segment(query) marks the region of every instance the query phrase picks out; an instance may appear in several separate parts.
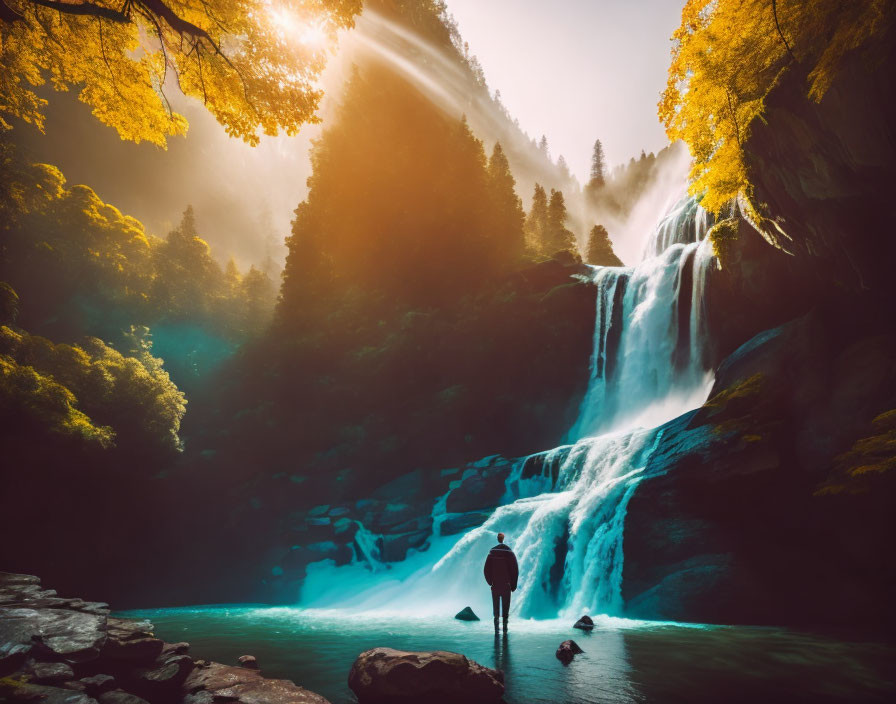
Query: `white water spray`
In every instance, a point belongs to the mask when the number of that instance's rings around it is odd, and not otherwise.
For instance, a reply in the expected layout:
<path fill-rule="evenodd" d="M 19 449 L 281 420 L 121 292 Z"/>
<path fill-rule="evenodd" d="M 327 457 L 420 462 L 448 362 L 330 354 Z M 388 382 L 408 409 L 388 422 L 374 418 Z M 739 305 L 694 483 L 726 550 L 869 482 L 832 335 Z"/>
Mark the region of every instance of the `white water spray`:
<path fill-rule="evenodd" d="M 712 376 L 706 365 L 703 294 L 707 272 L 715 262 L 707 242 L 693 240 L 705 234 L 705 216 L 695 204 L 684 203 L 672 211 L 655 230 L 646 251 L 647 257 L 635 268 L 593 267 L 593 280 L 597 291 L 596 322 L 589 385 L 569 444 L 519 460 L 506 481 L 503 502 L 482 525 L 462 536 L 441 537 L 439 528 L 446 517 L 446 494 L 433 507 L 434 534 L 427 549 L 410 552 L 405 561 L 372 570 L 371 534 L 363 532 L 362 557 L 352 565 L 336 568 L 330 561 L 309 566 L 303 590 L 302 606 L 324 608 L 338 605 L 361 611 L 446 615 L 469 604 L 480 613 L 488 613 L 490 598 L 482 576 L 482 562 L 498 531 L 506 533 L 520 564 L 519 588 L 512 599 L 511 611 L 524 618 L 572 618 L 584 613 L 622 616 L 623 531 L 627 505 L 662 434 L 655 427 L 695 407 L 704 401 Z M 649 254 L 661 247 L 659 256 Z"/>

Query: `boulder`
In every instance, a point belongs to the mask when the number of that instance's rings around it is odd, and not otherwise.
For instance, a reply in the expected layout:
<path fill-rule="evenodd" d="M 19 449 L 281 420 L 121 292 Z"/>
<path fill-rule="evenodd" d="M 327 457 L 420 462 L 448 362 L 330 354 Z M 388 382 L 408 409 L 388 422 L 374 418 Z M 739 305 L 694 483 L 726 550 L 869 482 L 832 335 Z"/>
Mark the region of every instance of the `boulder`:
<path fill-rule="evenodd" d="M 30 585 L 35 585 L 40 586 L 40 578 L 36 576 L 21 574 L 4 572 L 0 572 L 0 589 L 11 587 L 20 587 Z"/>
<path fill-rule="evenodd" d="M 178 642 L 176 643 L 165 643 L 161 653 L 161 657 L 166 657 L 172 655 L 183 655 L 188 653 L 190 648 L 190 644 L 186 642 Z"/>
<path fill-rule="evenodd" d="M 255 670 L 259 670 L 259 666 L 256 657 L 252 655 L 243 655 L 238 658 L 239 665 L 244 668 Z"/>
<path fill-rule="evenodd" d="M 33 609 L 29 608 L 0 608 L 0 654 L 10 656 L 29 651 L 34 647 L 50 659 L 57 658 L 71 663 L 87 661 L 97 657 L 106 639 L 105 627 L 106 617 L 99 615 L 54 608 Z"/>
<path fill-rule="evenodd" d="M 71 666 L 66 663 L 58 662 L 34 662 L 26 671 L 34 682 L 45 684 L 51 684 L 64 682 L 74 679 L 74 672 Z"/>
<path fill-rule="evenodd" d="M 197 661 L 196 667 L 184 683 L 184 690 L 190 694 L 184 701 L 188 701 L 192 704 L 208 704 L 217 700 L 244 702 L 248 704 L 330 704 L 326 699 L 286 680 L 270 680 L 263 678 L 259 671 L 241 667 L 234 667 L 211 662 Z"/>
<path fill-rule="evenodd" d="M 138 669 L 135 674 L 136 678 L 129 679 L 125 687 L 128 691 L 132 691 L 152 701 L 167 701 L 177 699 L 181 694 L 181 688 L 194 667 L 193 660 L 189 655 L 173 655 L 165 659 L 158 661 L 150 668 Z"/>
<path fill-rule="evenodd" d="M 451 513 L 465 513 L 495 508 L 499 503 L 505 492 L 505 481 L 512 467 L 510 462 L 505 461 L 486 468 L 479 468 L 465 472 L 458 486 L 449 493 L 446 502 L 446 512 Z"/>
<path fill-rule="evenodd" d="M 147 700 L 120 689 L 116 689 L 103 693 L 97 697 L 99 704 L 148 704 Z"/>
<path fill-rule="evenodd" d="M 161 655 L 164 644 L 161 640 L 154 638 L 152 632 L 153 626 L 148 620 L 135 620 L 110 617 L 107 621 L 106 628 L 108 637 L 103 648 L 102 656 L 116 661 L 131 663 L 137 665 L 150 665 Z"/>
<path fill-rule="evenodd" d="M 40 702 L 40 704 L 96 704 L 96 700 L 92 697 L 85 693 L 65 688 L 61 688 L 17 682 L 10 679 L 2 679 L 0 683 L 0 701 L 7 702 Z"/>
<path fill-rule="evenodd" d="M 209 691 L 201 690 L 195 693 L 183 697 L 182 704 L 213 704 L 214 700 L 214 697 Z"/>
<path fill-rule="evenodd" d="M 59 599 L 52 590 L 42 590 L 36 577 L 0 573 L 0 591 L 7 599 L 0 607 L 0 702 L 39 702 L 51 704 L 162 704 L 181 702 L 185 704 L 213 704 L 216 700 L 249 704 L 328 704 L 327 700 L 286 680 L 266 680 L 258 671 L 254 656 L 242 656 L 240 668 L 200 660 L 195 662 L 187 655 L 188 643 L 167 644 L 153 637 L 151 622 L 107 617 L 106 605 L 74 599 Z M 30 604 L 25 607 L 8 604 Z"/>
<path fill-rule="evenodd" d="M 433 522 L 431 514 L 422 515 L 387 528 L 383 530 L 383 534 L 395 534 L 417 532 L 424 531 L 431 532 Z"/>
<path fill-rule="evenodd" d="M 147 665 L 155 661 L 160 655 L 164 646 L 163 641 L 155 638 L 137 638 L 132 640 L 118 641 L 110 638 L 107 642 L 102 654 L 104 658 L 139 665 Z"/>
<path fill-rule="evenodd" d="M 460 514 L 452 514 L 443 519 L 439 526 L 439 534 L 443 536 L 453 535 L 471 528 L 477 527 L 485 522 L 490 516 L 492 512 L 484 511 L 477 511 Z"/>
<path fill-rule="evenodd" d="M 467 606 L 455 615 L 455 619 L 465 621 L 480 621 L 479 617 L 475 614 L 470 606 Z"/>
<path fill-rule="evenodd" d="M 417 519 L 421 512 L 419 508 L 406 503 L 397 502 L 378 504 L 377 509 L 365 512 L 362 523 L 375 533 L 387 533 L 390 529 L 403 523 Z"/>
<path fill-rule="evenodd" d="M 574 658 L 575 654 L 580 654 L 584 652 L 573 640 L 565 640 L 558 648 L 555 655 L 564 665 L 568 665 Z"/>
<path fill-rule="evenodd" d="M 409 550 L 413 548 L 421 548 L 426 542 L 432 533 L 428 530 L 423 530 L 399 535 L 386 535 L 382 537 L 378 543 L 380 550 L 380 554 L 382 562 L 398 562 L 405 559 Z"/>
<path fill-rule="evenodd" d="M 202 690 L 213 692 L 233 687 L 237 685 L 254 682 L 262 678 L 260 672 L 237 666 L 231 666 L 200 660 L 196 660 L 194 668 L 184 683 L 184 689 L 191 693 Z"/>
<path fill-rule="evenodd" d="M 84 690 L 92 696 L 96 696 L 102 693 L 116 689 L 116 681 L 113 676 L 105 674 L 99 674 L 89 677 L 80 678 L 79 682 L 84 685 Z"/>
<path fill-rule="evenodd" d="M 594 629 L 594 623 L 590 616 L 584 614 L 574 625 L 573 627 L 580 630 L 589 631 Z"/>
<path fill-rule="evenodd" d="M 462 700 L 466 704 L 496 704 L 502 701 L 504 690 L 503 674 L 472 661 L 460 654 L 443 651 L 409 652 L 380 647 L 360 653 L 351 669 L 347 683 L 357 697 L 360 704 L 410 704 L 424 701 L 428 704 L 454 704 Z"/>

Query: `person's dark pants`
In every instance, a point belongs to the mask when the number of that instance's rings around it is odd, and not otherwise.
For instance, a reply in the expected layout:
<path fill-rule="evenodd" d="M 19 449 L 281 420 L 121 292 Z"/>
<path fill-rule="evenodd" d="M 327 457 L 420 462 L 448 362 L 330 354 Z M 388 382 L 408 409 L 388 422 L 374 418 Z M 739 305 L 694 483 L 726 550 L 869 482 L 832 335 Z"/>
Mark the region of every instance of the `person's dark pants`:
<path fill-rule="evenodd" d="M 500 604 L 500 614 L 505 620 L 508 618 L 510 603 L 511 590 L 509 586 L 503 586 L 501 587 L 492 587 L 493 614 L 496 620 L 499 616 L 499 602 Z"/>

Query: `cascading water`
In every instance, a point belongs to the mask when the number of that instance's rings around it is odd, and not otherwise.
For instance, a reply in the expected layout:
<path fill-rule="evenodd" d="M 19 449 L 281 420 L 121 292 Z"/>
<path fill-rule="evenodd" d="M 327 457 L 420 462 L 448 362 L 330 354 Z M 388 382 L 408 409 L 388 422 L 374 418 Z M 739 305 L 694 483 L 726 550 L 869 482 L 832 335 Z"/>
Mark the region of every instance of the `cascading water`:
<path fill-rule="evenodd" d="M 643 262 L 632 268 L 593 267 L 592 277 L 597 293 L 596 320 L 589 384 L 569 444 L 519 460 L 507 479 L 503 502 L 483 524 L 462 536 L 439 537 L 439 528 L 446 517 L 446 496 L 437 501 L 433 510 L 434 533 L 429 546 L 386 570 L 371 569 L 371 534 L 363 532 L 362 556 L 353 565 L 337 568 L 328 562 L 310 565 L 303 590 L 303 606 L 323 607 L 350 604 L 353 609 L 443 614 L 455 606 L 473 605 L 473 609 L 488 612 L 488 595 L 482 584 L 482 562 L 498 531 L 506 533 L 520 564 L 520 583 L 510 608 L 520 616 L 532 618 L 571 617 L 583 613 L 621 615 L 622 547 L 623 526 L 628 502 L 662 433 L 655 427 L 699 405 L 705 398 L 713 375 L 706 367 L 703 294 L 706 274 L 715 261 L 705 236 L 707 216 L 694 201 L 680 202 L 655 230 Z"/>
<path fill-rule="evenodd" d="M 649 240 L 642 259 L 660 255 L 673 244 L 685 244 L 698 243 L 704 239 L 713 222 L 712 215 L 702 208 L 696 198 L 686 197 L 681 199 L 674 205 L 660 222 L 653 237 Z"/>
<path fill-rule="evenodd" d="M 675 241 L 657 256 L 646 259 L 632 269 L 595 267 L 593 276 L 598 298 L 589 387 L 582 402 L 578 419 L 569 434 L 570 441 L 624 427 L 655 426 L 702 403 L 712 378 L 705 364 L 706 325 L 703 295 L 707 271 L 714 261 L 708 241 L 684 244 Z M 683 227 L 692 221 L 684 217 Z"/>

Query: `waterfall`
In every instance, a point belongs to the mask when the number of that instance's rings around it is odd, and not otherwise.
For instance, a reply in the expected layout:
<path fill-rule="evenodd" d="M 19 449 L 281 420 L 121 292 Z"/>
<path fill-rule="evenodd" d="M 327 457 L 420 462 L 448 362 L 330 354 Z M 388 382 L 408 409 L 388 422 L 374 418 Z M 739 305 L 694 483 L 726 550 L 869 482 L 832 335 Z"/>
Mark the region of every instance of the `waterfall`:
<path fill-rule="evenodd" d="M 597 289 L 596 322 L 589 383 L 577 420 L 569 434 L 570 441 L 620 428 L 660 424 L 701 403 L 711 381 L 711 375 L 706 366 L 706 327 L 703 294 L 707 271 L 714 261 L 709 243 L 704 240 L 686 244 L 675 242 L 657 256 L 646 259 L 633 268 L 593 267 L 593 280 Z M 668 237 L 664 223 L 657 231 L 657 237 Z"/>
<path fill-rule="evenodd" d="M 517 556 L 520 568 L 519 588 L 512 599 L 511 611 L 524 618 L 572 618 L 584 613 L 622 616 L 623 529 L 627 505 L 661 436 L 657 426 L 703 403 L 713 377 L 707 366 L 704 297 L 706 276 L 715 261 L 705 235 L 709 218 L 694 200 L 678 202 L 653 232 L 642 260 L 636 267 L 592 267 L 592 278 L 596 291 L 596 320 L 589 382 L 577 420 L 569 434 L 568 444 L 518 460 L 507 478 L 502 503 L 482 525 L 461 536 L 440 537 L 438 528 L 445 518 L 447 493 L 436 502 L 432 513 L 435 529 L 428 548 L 410 552 L 406 560 L 387 569 L 371 570 L 372 550 L 352 565 L 339 568 L 319 563 L 309 566 L 302 599 L 304 606 L 329 606 L 348 603 L 355 609 L 441 614 L 470 605 L 481 613 L 490 611 L 488 594 L 482 580 L 482 563 L 498 532 L 503 532 Z"/>
<path fill-rule="evenodd" d="M 660 255 L 673 244 L 686 244 L 697 243 L 703 240 L 713 223 L 712 215 L 702 208 L 697 200 L 691 197 L 683 197 L 675 204 L 663 218 L 657 227 L 653 237 L 648 240 L 642 259 Z"/>

